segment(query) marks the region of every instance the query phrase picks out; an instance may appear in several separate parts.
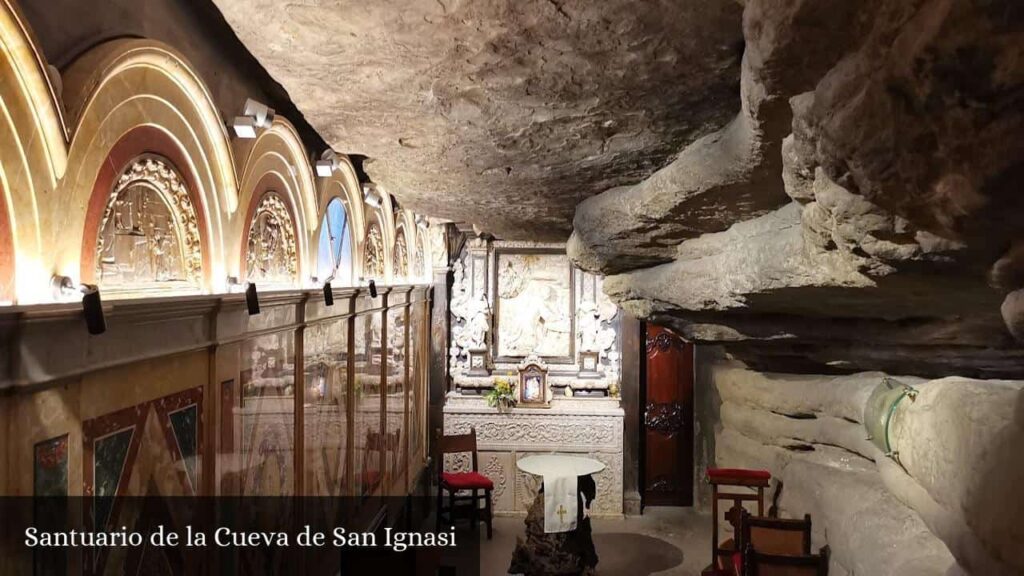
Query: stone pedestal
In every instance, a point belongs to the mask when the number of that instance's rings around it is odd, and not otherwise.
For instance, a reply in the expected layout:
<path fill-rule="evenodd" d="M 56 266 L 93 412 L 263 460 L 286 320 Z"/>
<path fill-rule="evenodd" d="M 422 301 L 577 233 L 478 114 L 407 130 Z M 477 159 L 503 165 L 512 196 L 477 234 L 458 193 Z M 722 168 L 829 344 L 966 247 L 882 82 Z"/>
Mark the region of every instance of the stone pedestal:
<path fill-rule="evenodd" d="M 550 408 L 516 408 L 504 413 L 489 407 L 483 399 L 449 393 L 444 409 L 444 434 L 467 434 L 472 426 L 476 430 L 479 456 L 479 471 L 494 481 L 493 508 L 496 515 L 525 515 L 532 505 L 541 483 L 540 479 L 520 471 L 516 467 L 517 460 L 528 455 L 557 453 L 589 457 L 601 461 L 607 467 L 593 476 L 597 487 L 597 496 L 590 513 L 596 517 L 621 517 L 623 510 L 623 412 L 615 398 L 554 398 Z M 447 471 L 467 470 L 470 465 L 469 455 L 446 455 L 444 464 Z"/>

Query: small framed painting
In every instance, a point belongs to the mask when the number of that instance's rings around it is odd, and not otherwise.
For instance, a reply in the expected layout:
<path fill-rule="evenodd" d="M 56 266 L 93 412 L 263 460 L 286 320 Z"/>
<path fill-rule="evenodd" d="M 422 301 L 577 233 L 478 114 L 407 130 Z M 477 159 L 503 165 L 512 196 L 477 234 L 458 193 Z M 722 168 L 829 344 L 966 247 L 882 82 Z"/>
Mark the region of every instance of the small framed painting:
<path fill-rule="evenodd" d="M 548 401 L 547 380 L 548 371 L 546 366 L 539 363 L 525 362 L 519 366 L 519 404 L 525 406 L 546 406 Z"/>

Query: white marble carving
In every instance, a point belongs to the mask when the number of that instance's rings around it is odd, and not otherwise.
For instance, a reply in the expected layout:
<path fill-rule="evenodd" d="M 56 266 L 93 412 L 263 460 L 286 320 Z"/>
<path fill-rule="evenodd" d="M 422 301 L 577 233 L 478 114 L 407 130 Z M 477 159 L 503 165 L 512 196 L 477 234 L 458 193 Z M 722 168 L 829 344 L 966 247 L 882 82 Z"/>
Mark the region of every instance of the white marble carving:
<path fill-rule="evenodd" d="M 536 495 L 539 479 L 519 472 L 514 463 L 522 457 L 540 453 L 562 453 L 592 457 L 605 463 L 606 469 L 595 476 L 598 492 L 593 513 L 598 516 L 617 516 L 622 514 L 623 412 L 616 400 L 603 398 L 571 399 L 554 399 L 550 409 L 517 408 L 504 415 L 487 406 L 483 399 L 463 397 L 451 393 L 444 409 L 444 434 L 462 434 L 475 427 L 480 453 L 507 455 L 503 458 L 482 460 L 485 473 L 494 481 L 508 482 L 514 479 L 512 498 L 495 498 L 495 514 L 523 514 Z M 446 459 L 446 469 L 453 469 L 458 463 Z"/>
<path fill-rule="evenodd" d="M 452 316 L 451 337 L 451 364 L 453 372 L 462 373 L 468 370 L 468 351 L 488 348 L 488 337 L 491 317 L 489 304 L 485 294 L 482 290 L 474 294 L 469 279 L 466 274 L 464 260 L 455 262 L 454 271 L 454 281 L 450 303 Z"/>
<path fill-rule="evenodd" d="M 522 357 L 532 354 L 548 357 L 570 357 L 572 352 L 572 288 L 571 284 L 572 270 L 565 254 L 501 254 L 497 258 L 497 348 L 498 356 Z"/>

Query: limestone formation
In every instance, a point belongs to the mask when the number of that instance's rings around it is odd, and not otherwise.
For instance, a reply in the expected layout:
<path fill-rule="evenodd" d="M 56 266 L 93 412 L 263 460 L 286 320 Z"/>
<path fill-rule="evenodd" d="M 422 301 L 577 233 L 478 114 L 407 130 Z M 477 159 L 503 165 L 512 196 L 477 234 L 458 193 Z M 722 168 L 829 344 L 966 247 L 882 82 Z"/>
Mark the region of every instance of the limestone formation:
<path fill-rule="evenodd" d="M 569 251 L 581 268 L 612 274 L 604 286 L 611 297 L 636 315 L 670 324 L 696 341 L 727 344 L 730 352 L 750 365 L 769 370 L 828 372 L 870 369 L 938 376 L 954 373 L 983 377 L 1020 377 L 1024 372 L 1024 354 L 1014 335 L 1022 335 L 1019 297 L 1011 293 L 1024 285 L 1024 258 L 1021 250 L 1019 177 L 1024 167 L 1024 67 L 1017 56 L 1024 37 L 1024 15 L 1014 3 L 966 1 L 794 3 L 751 0 L 745 3 L 741 111 L 731 125 L 686 147 L 672 164 L 632 187 L 618 187 L 584 201 L 577 210 Z M 822 38 L 822 30 L 843 32 Z"/>
<path fill-rule="evenodd" d="M 670 161 L 680 148 L 724 126 L 739 108 L 737 90 L 742 42 L 740 5 L 734 0 L 641 4 L 628 0 L 431 1 L 282 3 L 275 0 L 214 0 L 241 40 L 285 89 L 313 126 L 340 152 L 368 155 L 367 173 L 409 208 L 420 207 L 433 215 L 471 222 L 492 233 L 511 239 L 545 238 L 562 240 L 569 235 L 574 207 L 582 199 L 615 186 L 639 182 Z"/>
<path fill-rule="evenodd" d="M 1017 490 L 1024 479 L 1024 463 L 1014 456 L 1024 438 L 1024 386 L 1019 382 L 951 378 L 929 381 L 904 376 L 898 380 L 917 389 L 917 396 L 898 405 L 890 424 L 891 457 L 881 453 L 866 437 L 863 409 L 871 392 L 884 375 L 868 373 L 827 378 L 808 376 L 757 373 L 737 366 L 716 368 L 713 379 L 722 400 L 716 449 L 718 465 L 768 468 L 782 485 L 782 511 L 791 516 L 813 515 L 816 540 L 831 547 L 834 561 L 853 574 L 943 574 L 957 564 L 972 574 L 1014 574 L 1024 572 L 1024 561 L 1019 544 L 1024 537 L 1014 520 L 1024 513 Z"/>

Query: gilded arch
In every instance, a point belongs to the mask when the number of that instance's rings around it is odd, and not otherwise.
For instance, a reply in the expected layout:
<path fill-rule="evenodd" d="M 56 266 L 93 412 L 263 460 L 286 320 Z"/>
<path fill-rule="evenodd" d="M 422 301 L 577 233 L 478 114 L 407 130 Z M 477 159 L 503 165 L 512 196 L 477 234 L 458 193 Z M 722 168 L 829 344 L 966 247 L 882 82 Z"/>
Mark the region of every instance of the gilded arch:
<path fill-rule="evenodd" d="M 318 226 L 313 238 L 319 238 L 324 222 L 324 216 L 331 201 L 337 199 L 341 201 L 349 221 L 348 232 L 351 243 L 351 269 L 337 271 L 339 283 L 335 285 L 354 284 L 361 274 L 362 269 L 364 240 L 362 231 L 366 230 L 367 224 L 361 187 L 353 165 L 348 157 L 339 155 L 339 168 L 330 177 L 321 179 L 318 194 Z"/>
<path fill-rule="evenodd" d="M 228 259 L 229 275 L 241 277 L 247 274 L 243 263 L 238 270 L 233 270 L 234 263 L 244 260 L 247 247 L 253 204 L 269 191 L 276 193 L 290 209 L 294 227 L 295 283 L 316 269 L 316 232 L 318 224 L 318 207 L 316 186 L 305 149 L 293 125 L 281 117 L 276 117 L 271 127 L 259 134 L 245 154 L 245 160 L 239 175 L 239 203 L 246 210 L 239 210 L 229 226 L 231 237 L 240 239 L 229 247 L 230 253 Z"/>
<path fill-rule="evenodd" d="M 46 224 L 42 218 L 45 206 L 54 201 L 54 191 L 67 166 L 67 133 L 63 117 L 41 53 L 37 47 L 27 24 L 17 8 L 8 0 L 0 0 L 0 196 L 0 218 L 5 219 L 0 225 L 0 285 L 7 284 L 7 289 L 0 288 L 0 298 L 29 303 L 45 299 L 45 287 L 53 272 L 47 264 L 48 250 L 44 231 Z"/>
<path fill-rule="evenodd" d="M 170 158 L 189 186 L 204 247 L 204 288 L 221 292 L 226 286 L 225 261 L 226 217 L 237 210 L 238 200 L 232 153 L 225 127 L 206 87 L 185 60 L 169 47 L 151 40 L 121 39 L 100 44 L 76 60 L 65 73 L 64 93 L 69 122 L 75 129 L 68 157 L 69 169 L 59 187 L 60 204 L 50 203 L 45 216 L 49 223 L 51 252 L 59 269 L 89 274 L 87 250 L 77 244 L 96 221 L 94 191 L 113 161 L 112 154 L 135 155 L 152 151 L 151 139 L 161 142 L 161 154 Z"/>

